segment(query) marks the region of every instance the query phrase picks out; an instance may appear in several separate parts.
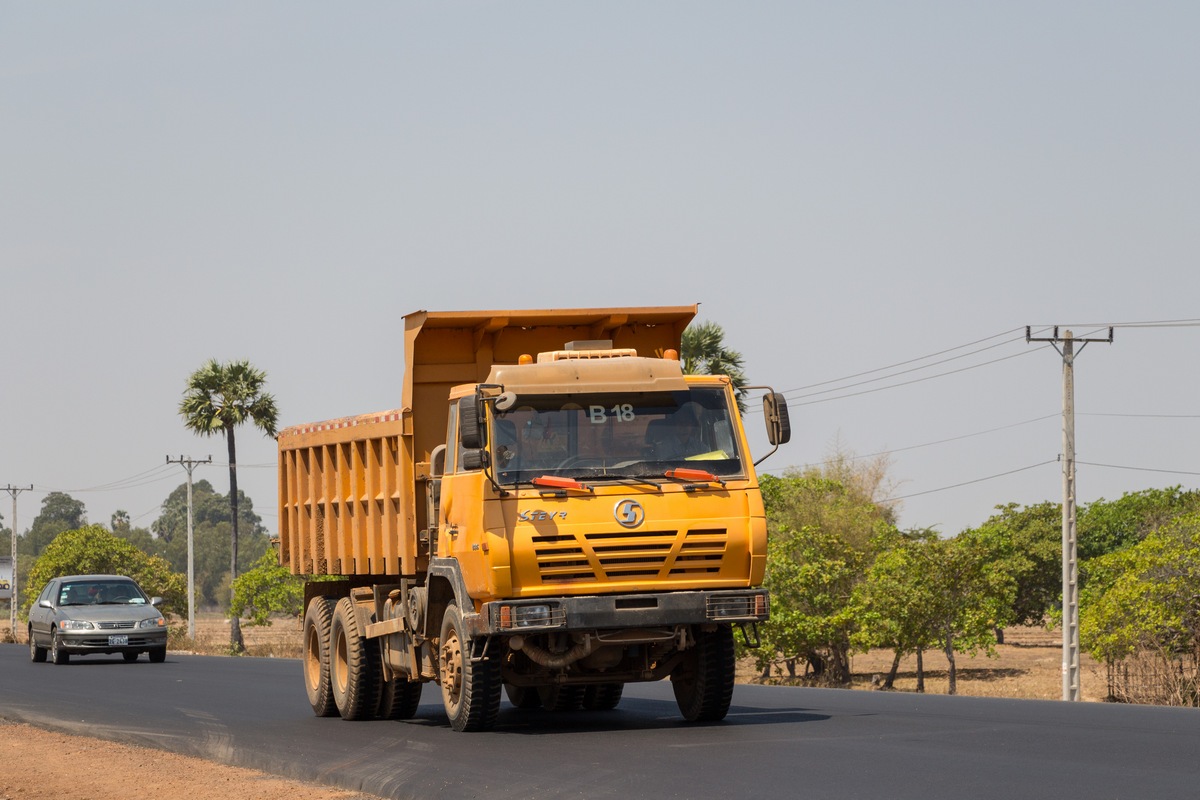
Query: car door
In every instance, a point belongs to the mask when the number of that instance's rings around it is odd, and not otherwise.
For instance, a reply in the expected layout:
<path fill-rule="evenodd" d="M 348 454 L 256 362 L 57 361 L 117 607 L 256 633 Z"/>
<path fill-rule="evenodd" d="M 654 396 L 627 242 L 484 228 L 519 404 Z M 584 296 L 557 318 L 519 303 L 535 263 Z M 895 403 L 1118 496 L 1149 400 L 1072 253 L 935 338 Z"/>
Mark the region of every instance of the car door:
<path fill-rule="evenodd" d="M 59 580 L 51 580 L 29 609 L 29 617 L 31 634 L 38 643 L 48 642 L 51 621 L 53 614 L 53 610 L 42 606 L 42 601 L 49 599 L 53 604 L 57 597 Z"/>

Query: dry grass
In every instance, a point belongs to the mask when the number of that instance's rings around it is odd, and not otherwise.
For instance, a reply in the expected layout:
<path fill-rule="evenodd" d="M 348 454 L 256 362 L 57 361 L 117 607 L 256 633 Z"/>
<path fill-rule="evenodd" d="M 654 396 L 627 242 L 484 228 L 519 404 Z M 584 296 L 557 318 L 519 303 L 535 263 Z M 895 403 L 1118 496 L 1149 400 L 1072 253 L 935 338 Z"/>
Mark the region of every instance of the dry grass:
<path fill-rule="evenodd" d="M 1062 659 L 1061 632 L 1035 628 L 1020 628 L 1006 630 L 1006 644 L 998 646 L 995 658 L 981 654 L 971 657 L 960 654 L 956 657 L 958 694 L 970 696 L 1057 700 L 1062 698 Z M 852 658 L 852 688 L 870 690 L 885 678 L 891 667 L 893 655 L 890 651 L 872 651 Z M 1087 701 L 1104 701 L 1107 690 L 1104 670 L 1089 655 L 1081 656 L 1081 697 Z M 948 664 L 941 652 L 926 652 L 924 656 L 925 692 L 946 694 L 948 690 Z M 739 682 L 802 685 L 812 685 L 802 677 L 791 678 L 784 669 L 776 669 L 770 678 L 764 680 L 750 661 L 739 664 Z M 901 660 L 894 691 L 916 691 L 916 657 L 911 656 Z"/>
<path fill-rule="evenodd" d="M 244 655 L 258 657 L 300 658 L 302 650 L 302 624 L 300 618 L 286 617 L 274 617 L 270 626 L 250 626 L 243 619 L 241 627 L 245 648 Z M 206 613 L 196 615 L 196 637 L 189 640 L 186 635 L 187 621 L 172 620 L 169 649 L 176 652 L 187 652 L 210 655 L 231 655 L 229 620 L 218 613 Z"/>

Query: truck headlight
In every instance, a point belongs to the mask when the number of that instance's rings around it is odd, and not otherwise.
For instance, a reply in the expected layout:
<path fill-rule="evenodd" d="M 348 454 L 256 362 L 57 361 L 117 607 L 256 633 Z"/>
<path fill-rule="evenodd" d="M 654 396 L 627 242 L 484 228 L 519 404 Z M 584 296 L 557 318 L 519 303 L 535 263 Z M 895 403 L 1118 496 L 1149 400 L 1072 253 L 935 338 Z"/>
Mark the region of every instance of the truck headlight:
<path fill-rule="evenodd" d="M 499 629 L 510 629 L 559 626 L 565 621 L 563 612 L 559 607 L 551 604 L 533 604 L 511 605 L 506 604 L 499 607 L 497 618 Z"/>

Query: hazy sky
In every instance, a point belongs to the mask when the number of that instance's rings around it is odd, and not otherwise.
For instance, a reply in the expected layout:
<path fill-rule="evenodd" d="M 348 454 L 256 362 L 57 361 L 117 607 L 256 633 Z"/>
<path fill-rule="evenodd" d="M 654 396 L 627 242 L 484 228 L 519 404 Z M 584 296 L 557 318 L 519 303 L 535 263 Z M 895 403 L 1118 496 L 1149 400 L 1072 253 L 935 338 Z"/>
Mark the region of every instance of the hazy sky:
<path fill-rule="evenodd" d="M 1061 499 L 1061 357 L 1046 345 L 1025 344 L 1024 326 L 1060 325 L 1083 337 L 1117 323 L 1115 344 L 1089 344 L 1076 362 L 1080 502 L 1200 480 L 1197 345 L 1200 341 L 1200 5 L 1193 2 L 820 3 L 542 2 L 289 3 L 0 3 L 0 485 L 36 486 L 18 498 L 23 531 L 49 490 L 69 491 L 102 524 L 119 508 L 146 527 L 185 474 L 164 456 L 225 457 L 223 443 L 186 432 L 176 411 L 187 376 L 207 358 L 247 359 L 266 371 L 285 425 L 399 406 L 403 365 L 402 314 L 418 310 L 701 304 L 701 318 L 720 323 L 755 381 L 788 393 L 795 439 L 761 467 L 772 472 L 821 461 L 836 445 L 861 456 L 890 451 L 901 525 L 953 533 L 986 520 L 995 505 Z M 275 531 L 275 443 L 248 427 L 239 431 L 240 484 Z M 226 492 L 226 470 L 216 465 L 195 472 Z M 0 493 L 0 513 L 11 523 L 11 500 Z"/>

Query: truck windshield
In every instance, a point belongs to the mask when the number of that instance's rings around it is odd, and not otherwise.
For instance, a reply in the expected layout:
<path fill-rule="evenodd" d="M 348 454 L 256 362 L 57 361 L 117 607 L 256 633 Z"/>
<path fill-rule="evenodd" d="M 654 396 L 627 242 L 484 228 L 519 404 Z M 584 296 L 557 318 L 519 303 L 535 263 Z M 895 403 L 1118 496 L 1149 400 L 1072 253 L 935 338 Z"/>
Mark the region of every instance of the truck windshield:
<path fill-rule="evenodd" d="M 694 387 L 690 391 L 674 393 L 617 393 L 601 395 L 521 395 L 511 409 L 495 412 L 492 422 L 491 451 L 497 479 L 501 484 L 527 482 L 543 474 L 593 480 L 661 477 L 666 470 L 678 467 L 701 468 L 719 477 L 738 477 L 745 471 L 726 392 L 720 387 Z"/>

